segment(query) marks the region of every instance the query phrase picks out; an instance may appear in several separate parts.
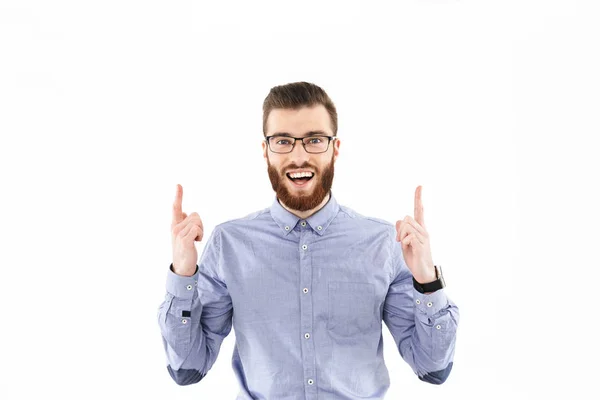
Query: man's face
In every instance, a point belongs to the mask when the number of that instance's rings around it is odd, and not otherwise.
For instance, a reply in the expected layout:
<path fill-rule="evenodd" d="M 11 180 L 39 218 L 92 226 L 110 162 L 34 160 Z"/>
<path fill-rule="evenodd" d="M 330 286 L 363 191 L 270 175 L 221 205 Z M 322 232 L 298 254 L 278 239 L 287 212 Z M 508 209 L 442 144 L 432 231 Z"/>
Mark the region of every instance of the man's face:
<path fill-rule="evenodd" d="M 263 141 L 263 154 L 267 161 L 269 177 L 274 191 L 281 202 L 290 208 L 299 211 L 306 211 L 317 207 L 324 199 L 331 188 L 334 174 L 334 163 L 339 153 L 340 142 L 338 138 L 334 142 L 330 143 L 327 152 L 315 154 L 306 152 L 300 141 L 297 140 L 292 152 L 284 154 L 275 153 L 268 149 L 267 144 Z M 267 120 L 267 137 L 276 133 L 287 133 L 295 137 L 303 137 L 310 136 L 308 132 L 321 131 L 328 136 L 333 136 L 329 115 L 324 106 L 319 105 L 311 108 L 305 107 L 298 110 L 282 109 L 275 109 L 271 111 Z M 296 170 L 313 172 L 314 176 L 309 180 L 301 185 L 293 182 L 287 174 Z"/>

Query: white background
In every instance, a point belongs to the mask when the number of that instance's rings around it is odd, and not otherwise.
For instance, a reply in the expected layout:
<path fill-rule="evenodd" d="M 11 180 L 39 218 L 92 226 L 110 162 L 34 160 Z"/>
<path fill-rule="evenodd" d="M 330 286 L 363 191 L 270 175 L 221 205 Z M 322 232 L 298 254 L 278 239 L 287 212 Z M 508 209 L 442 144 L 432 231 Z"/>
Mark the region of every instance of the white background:
<path fill-rule="evenodd" d="M 419 381 L 395 349 L 390 333 L 384 325 L 385 358 L 392 382 L 386 398 L 491 399 L 594 398 L 598 367 L 598 171 L 600 88 L 600 15 L 597 1 L 475 1 L 413 0 L 389 2 L 325 1 L 172 2 L 122 1 L 1 1 L 0 9 L 0 161 L 2 185 L 0 200 L 1 399 L 78 398 L 234 399 L 238 391 L 230 361 L 236 332 L 225 339 L 215 366 L 199 384 L 179 388 L 167 373 L 156 313 L 164 294 L 167 268 L 171 260 L 170 235 L 171 209 L 177 182 L 184 187 L 183 209 L 201 214 L 207 236 L 217 224 L 269 206 L 274 196 L 261 152 L 262 101 L 272 86 L 303 80 L 323 86 L 338 107 L 340 147 L 333 188 L 337 201 L 363 214 L 395 221 L 413 213 L 415 187 L 423 185 L 424 210 L 435 262 L 443 265 L 450 297 L 459 305 L 461 314 L 454 368 L 445 385 L 435 386 Z"/>

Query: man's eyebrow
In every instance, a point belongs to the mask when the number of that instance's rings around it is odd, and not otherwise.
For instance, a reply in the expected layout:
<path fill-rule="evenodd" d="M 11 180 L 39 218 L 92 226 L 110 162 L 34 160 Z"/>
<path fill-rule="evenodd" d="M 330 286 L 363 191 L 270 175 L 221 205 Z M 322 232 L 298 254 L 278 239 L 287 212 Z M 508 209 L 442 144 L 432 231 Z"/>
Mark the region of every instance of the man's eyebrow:
<path fill-rule="evenodd" d="M 303 136 L 300 137 L 306 137 L 310 136 L 319 135 L 329 136 L 328 133 L 325 132 L 321 130 L 318 130 L 314 131 L 310 131 L 308 132 Z M 285 136 L 290 137 L 294 135 L 292 135 L 286 132 L 277 132 L 272 135 L 273 136 Z"/>

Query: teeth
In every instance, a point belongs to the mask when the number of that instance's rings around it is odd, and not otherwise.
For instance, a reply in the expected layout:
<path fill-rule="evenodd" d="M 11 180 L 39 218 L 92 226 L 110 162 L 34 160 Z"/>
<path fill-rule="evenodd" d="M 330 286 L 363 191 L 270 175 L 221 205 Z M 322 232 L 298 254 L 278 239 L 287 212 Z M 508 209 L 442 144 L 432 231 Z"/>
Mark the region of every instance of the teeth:
<path fill-rule="evenodd" d="M 293 178 L 310 177 L 312 177 L 314 174 L 311 172 L 302 172 L 298 173 L 290 173 L 289 176 Z"/>

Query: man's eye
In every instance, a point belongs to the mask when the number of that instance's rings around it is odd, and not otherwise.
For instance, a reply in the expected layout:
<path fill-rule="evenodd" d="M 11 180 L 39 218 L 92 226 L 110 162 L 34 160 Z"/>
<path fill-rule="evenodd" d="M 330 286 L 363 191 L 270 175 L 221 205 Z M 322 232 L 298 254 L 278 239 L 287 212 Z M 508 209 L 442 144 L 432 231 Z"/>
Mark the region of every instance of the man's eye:
<path fill-rule="evenodd" d="M 282 140 L 277 141 L 277 144 L 286 145 L 284 144 L 289 144 L 289 140 L 285 139 L 280 139 Z"/>
<path fill-rule="evenodd" d="M 309 144 L 318 144 L 322 142 L 322 138 L 318 137 L 314 137 L 309 139 Z"/>

